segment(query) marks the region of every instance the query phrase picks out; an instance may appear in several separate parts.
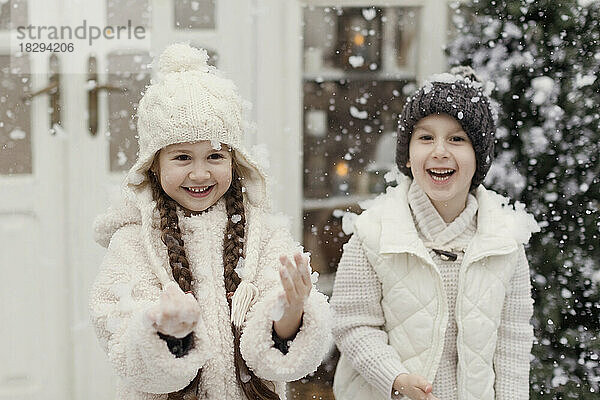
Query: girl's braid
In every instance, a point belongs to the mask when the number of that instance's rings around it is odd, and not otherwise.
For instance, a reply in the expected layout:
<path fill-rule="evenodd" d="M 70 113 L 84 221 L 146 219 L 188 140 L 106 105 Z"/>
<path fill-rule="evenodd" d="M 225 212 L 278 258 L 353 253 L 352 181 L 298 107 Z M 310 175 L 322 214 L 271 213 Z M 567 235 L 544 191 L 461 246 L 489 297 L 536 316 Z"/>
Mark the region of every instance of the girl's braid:
<path fill-rule="evenodd" d="M 191 291 L 192 276 L 188 260 L 186 255 L 179 225 L 179 219 L 177 213 L 177 203 L 166 194 L 162 189 L 156 176 L 150 171 L 149 176 L 152 188 L 153 197 L 157 203 L 157 209 L 160 215 L 161 240 L 167 246 L 169 261 L 172 271 L 173 277 L 183 291 L 187 292 Z"/>
<path fill-rule="evenodd" d="M 246 222 L 243 201 L 241 180 L 234 171 L 232 178 L 232 182 L 229 189 L 225 195 L 225 201 L 228 219 L 223 245 L 223 257 L 225 288 L 227 293 L 234 293 L 240 282 L 240 278 L 234 270 L 243 254 L 244 246 L 245 228 Z M 239 222 L 234 222 L 234 216 L 238 216 Z"/>
<path fill-rule="evenodd" d="M 245 238 L 245 227 L 246 223 L 241 180 L 238 173 L 238 168 L 234 158 L 232 162 L 232 182 L 229 189 L 225 194 L 225 200 L 228 220 L 225 232 L 223 250 L 224 281 L 228 299 L 229 306 L 231 309 L 231 297 L 237 288 L 241 280 L 234 270 L 243 254 Z M 148 176 L 151 183 L 153 197 L 157 203 L 157 209 L 160 215 L 161 238 L 167 247 L 170 263 L 174 278 L 184 292 L 191 291 L 192 276 L 180 232 L 177 213 L 177 203 L 163 191 L 157 178 L 153 172 L 149 171 Z M 240 347 L 241 331 L 232 324 L 232 329 L 234 337 L 234 360 L 236 377 L 247 399 L 270 400 L 279 400 L 279 396 L 251 371 L 247 366 L 241 354 Z M 200 383 L 201 369 L 195 379 L 184 389 L 169 394 L 168 400 L 180 400 L 191 387 Z M 239 220 L 236 224 L 232 219 L 235 214 Z M 242 373 L 246 374 L 251 378 L 242 377 Z"/>
<path fill-rule="evenodd" d="M 224 266 L 224 279 L 229 305 L 231 309 L 231 297 L 240 283 L 240 278 L 234 270 L 243 254 L 245 239 L 245 226 L 246 222 L 241 179 L 238 172 L 239 168 L 233 158 L 233 171 L 232 182 L 229 189 L 225 194 L 225 198 L 228 220 L 224 238 L 223 262 Z M 232 324 L 232 330 L 234 337 L 234 358 L 236 378 L 244 393 L 248 399 L 269 400 L 279 400 L 279 396 L 251 371 L 247 366 L 241 354 L 240 347 L 241 331 Z M 233 220 L 233 216 L 239 216 L 237 224 Z"/>
<path fill-rule="evenodd" d="M 184 244 L 179 227 L 179 219 L 177 213 L 177 203 L 172 199 L 163 191 L 156 175 L 152 171 L 148 171 L 148 176 L 151 186 L 153 198 L 157 203 L 157 210 L 159 211 L 160 219 L 161 239 L 167 247 L 169 261 L 175 281 L 178 283 L 182 291 L 187 292 L 191 292 L 192 275 L 184 248 Z M 191 390 L 197 392 L 196 388 L 200 381 L 201 368 L 197 375 L 187 387 L 179 391 L 168 394 L 168 400 L 183 400 L 185 393 Z"/>

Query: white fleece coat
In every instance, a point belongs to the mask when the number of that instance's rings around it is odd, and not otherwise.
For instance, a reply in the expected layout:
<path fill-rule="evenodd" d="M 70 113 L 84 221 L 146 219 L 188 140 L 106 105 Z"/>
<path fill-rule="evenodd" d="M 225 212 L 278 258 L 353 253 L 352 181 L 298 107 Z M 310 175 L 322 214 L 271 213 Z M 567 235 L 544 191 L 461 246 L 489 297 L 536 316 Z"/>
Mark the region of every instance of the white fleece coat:
<path fill-rule="evenodd" d="M 337 282 L 332 300 L 336 313 L 334 332 L 339 344 L 361 342 L 365 350 L 349 348 L 349 354 L 342 353 L 334 381 L 335 399 L 389 399 L 391 395 L 391 383 L 398 373 L 407 372 L 418 374 L 433 382 L 442 352 L 449 313 L 440 272 L 419 237 L 408 204 L 407 195 L 411 180 L 404 177 L 396 188 L 391 188 L 356 219 L 354 233 L 362 244 L 365 256 L 381 284 L 381 292 L 377 294 L 364 294 L 365 298 L 379 295 L 381 308 L 367 315 L 351 315 L 350 289 Z M 522 244 L 527 242 L 532 232 L 540 231 L 532 217 L 521 209 L 515 211 L 503 197 L 480 186 L 475 193 L 479 207 L 477 217 L 477 231 L 466 251 L 459 274 L 456 308 L 458 365 L 457 370 L 458 400 L 494 400 L 496 376 L 502 375 L 504 381 L 527 389 L 529 363 L 528 352 L 524 352 L 522 362 L 512 370 L 501 364 L 495 366 L 496 345 L 499 334 L 527 349 L 531 348 L 533 333 L 529 320 L 532 302 L 529 292 L 522 319 L 518 321 L 501 321 L 504 299 L 513 274 L 528 267 Z M 354 363 L 362 363 L 369 358 L 368 348 L 388 346 L 387 356 L 369 371 L 371 384 L 352 367 Z M 508 387 L 496 388 L 507 394 L 512 390 Z M 375 323 L 384 317 L 382 327 Z M 372 341 L 384 341 L 378 345 Z"/>
<path fill-rule="evenodd" d="M 222 199 L 209 212 L 189 218 L 180 217 L 180 226 L 192 272 L 197 281 L 192 287 L 201 308 L 201 319 L 194 331 L 195 346 L 184 357 L 175 358 L 155 330 L 145 322 L 144 313 L 157 302 L 162 287 L 172 279 L 165 245 L 161 242 L 157 214 L 148 190 L 137 193 L 138 205 L 128 203 L 111 209 L 96 221 L 96 240 L 108 250 L 92 290 L 90 302 L 92 321 L 101 345 L 106 352 L 118 375 L 117 398 L 125 400 L 166 400 L 167 393 L 183 389 L 202 368 L 200 399 L 245 399 L 236 380 L 233 358 L 233 338 L 223 279 L 222 249 L 227 217 Z M 302 249 L 293 240 L 283 218 L 273 216 L 245 202 L 247 228 L 243 280 L 257 287 L 259 293 L 246 315 L 240 348 L 247 365 L 259 378 L 277 383 L 276 389 L 281 399 L 285 399 L 285 382 L 296 380 L 316 370 L 331 345 L 330 321 L 331 317 L 326 297 L 314 288 L 305 305 L 302 324 L 286 355 L 274 347 L 272 336 L 272 311 L 283 289 L 278 274 L 280 254 L 290 255 Z"/>

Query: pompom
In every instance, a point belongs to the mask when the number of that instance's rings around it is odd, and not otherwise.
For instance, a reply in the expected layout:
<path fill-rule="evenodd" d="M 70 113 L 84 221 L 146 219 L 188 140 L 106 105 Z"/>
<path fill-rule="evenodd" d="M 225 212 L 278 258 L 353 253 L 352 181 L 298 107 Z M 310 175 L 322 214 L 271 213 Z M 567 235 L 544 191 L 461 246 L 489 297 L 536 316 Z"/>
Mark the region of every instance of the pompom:
<path fill-rule="evenodd" d="M 176 43 L 167 47 L 161 55 L 159 59 L 158 68 L 161 74 L 166 74 L 176 72 L 196 71 L 209 72 L 210 68 L 208 64 L 208 55 L 206 50 L 192 47 L 188 44 L 182 43 Z"/>
<path fill-rule="evenodd" d="M 465 78 L 469 78 L 471 81 L 475 82 L 481 82 L 481 81 L 472 68 L 468 66 L 456 66 L 450 69 L 450 74 L 457 75 L 459 75 Z"/>

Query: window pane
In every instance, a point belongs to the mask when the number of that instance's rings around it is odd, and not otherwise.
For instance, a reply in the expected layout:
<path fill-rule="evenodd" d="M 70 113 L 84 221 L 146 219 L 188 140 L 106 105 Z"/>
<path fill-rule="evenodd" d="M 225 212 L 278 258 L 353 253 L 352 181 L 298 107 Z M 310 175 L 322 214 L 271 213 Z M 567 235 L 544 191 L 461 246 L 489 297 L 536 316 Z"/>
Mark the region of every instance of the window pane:
<path fill-rule="evenodd" d="M 174 0 L 174 14 L 175 18 L 174 23 L 175 29 L 215 29 L 215 0 Z"/>
<path fill-rule="evenodd" d="M 305 6 L 304 11 L 303 47 L 304 51 L 303 94 L 304 117 L 303 142 L 303 205 L 304 211 L 303 242 L 307 251 L 311 252 L 311 267 L 321 274 L 318 285 L 323 292 L 331 294 L 335 272 L 342 253 L 342 247 L 350 238 L 342 230 L 340 211 L 359 212 L 358 202 L 374 197 L 385 190 L 386 182 L 384 176 L 395 164 L 396 132 L 397 120 L 407 95 L 414 86 L 416 71 L 416 43 L 419 10 L 401 7 L 319 7 Z M 339 353 L 335 351 L 310 378 L 290 384 L 290 389 L 300 396 L 333 399 L 331 384 Z"/>
<path fill-rule="evenodd" d="M 124 92 L 116 91 L 108 91 L 109 119 L 109 142 L 110 172 L 117 172 L 127 171 L 134 164 L 138 149 L 136 124 L 135 113 L 144 88 L 149 84 L 151 75 L 148 67 L 151 62 L 151 58 L 148 53 L 126 54 L 113 53 L 108 56 L 108 85 L 116 87 L 123 87 L 128 89 Z"/>
<path fill-rule="evenodd" d="M 21 174 L 32 174 L 32 151 L 30 121 L 30 101 L 23 101 L 24 94 L 31 92 L 31 84 L 30 75 L 19 72 L 29 70 L 29 61 L 27 57 L 13 58 L 12 63 L 10 55 L 0 55 L 0 174 L 4 175 Z"/>
<path fill-rule="evenodd" d="M 333 210 L 346 208 L 384 191 L 386 184 L 384 176 L 395 164 L 396 131 L 397 121 L 407 94 L 414 88 L 419 8 L 397 7 L 308 7 L 304 8 L 304 91 L 303 179 L 305 220 L 304 242 L 313 255 L 314 268 L 325 274 L 334 272 L 341 253 L 341 246 L 348 239 L 339 229 L 339 222 L 332 215 Z"/>
<path fill-rule="evenodd" d="M 148 29 L 151 27 L 151 6 L 149 0 L 123 0 L 119 1 L 113 0 L 107 0 L 107 24 L 111 26 L 128 26 L 128 21 L 131 21 L 131 27 L 142 26 Z"/>
<path fill-rule="evenodd" d="M 6 0 L 4 1 L 0 0 L 0 30 L 7 30 L 16 28 L 18 26 L 25 26 L 28 24 L 27 11 L 27 0 L 11 0 L 13 1 Z"/>
<path fill-rule="evenodd" d="M 304 82 L 304 131 L 304 197 L 310 199 L 321 199 L 352 195 L 367 196 L 381 192 L 384 188 L 383 175 L 394 165 L 395 147 L 396 121 L 404 103 L 406 89 L 411 87 L 409 81 L 373 80 L 364 79 L 350 81 Z"/>
<path fill-rule="evenodd" d="M 333 7 L 304 7 L 304 72 L 310 74 L 330 75 L 336 72 L 379 72 L 379 76 L 374 79 L 411 76 L 416 74 L 417 49 L 421 7 L 347 7 L 343 8 Z"/>
<path fill-rule="evenodd" d="M 397 17 L 397 25 L 394 33 L 395 63 L 395 67 L 401 69 L 407 69 L 411 71 L 416 71 L 418 31 L 420 8 L 402 8 L 392 9 L 390 13 L 390 18 Z"/>

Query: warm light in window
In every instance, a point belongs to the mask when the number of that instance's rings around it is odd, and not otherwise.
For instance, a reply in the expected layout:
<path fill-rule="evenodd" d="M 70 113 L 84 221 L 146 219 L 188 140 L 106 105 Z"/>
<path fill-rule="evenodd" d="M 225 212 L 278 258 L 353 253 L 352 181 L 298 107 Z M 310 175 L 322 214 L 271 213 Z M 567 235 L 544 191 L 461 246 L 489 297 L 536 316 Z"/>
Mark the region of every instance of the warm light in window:
<path fill-rule="evenodd" d="M 353 41 L 355 45 L 359 46 L 363 46 L 365 41 L 365 37 L 362 34 L 358 33 L 354 35 Z"/>
<path fill-rule="evenodd" d="M 349 171 L 349 167 L 347 162 L 343 161 L 342 161 L 338 163 L 335 168 L 335 173 L 339 176 L 344 177 L 348 175 Z"/>

